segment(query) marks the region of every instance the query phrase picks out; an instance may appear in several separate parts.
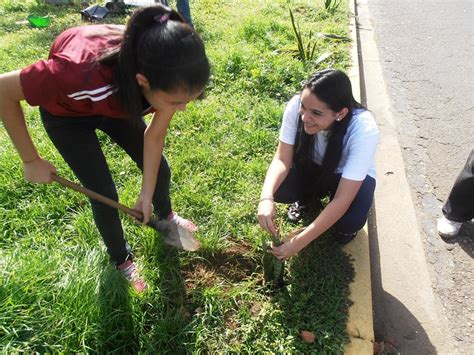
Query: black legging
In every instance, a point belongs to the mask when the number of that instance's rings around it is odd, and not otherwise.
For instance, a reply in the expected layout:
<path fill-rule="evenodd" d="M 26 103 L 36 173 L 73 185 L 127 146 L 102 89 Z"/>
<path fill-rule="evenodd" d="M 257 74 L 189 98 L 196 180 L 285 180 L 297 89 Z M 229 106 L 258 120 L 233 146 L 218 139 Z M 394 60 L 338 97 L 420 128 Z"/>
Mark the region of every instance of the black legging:
<path fill-rule="evenodd" d="M 317 183 L 321 170 L 318 165 L 313 164 L 305 169 L 297 168 L 293 166 L 288 175 L 276 192 L 274 198 L 276 202 L 285 203 L 292 203 L 298 201 L 303 205 L 307 204 L 316 203 L 322 197 L 328 195 L 333 199 L 342 174 L 333 174 L 330 182 L 327 191 L 319 191 L 319 187 Z M 367 220 L 368 212 L 372 204 L 376 183 L 375 179 L 367 175 L 352 203 L 344 215 L 335 223 L 333 227 L 336 232 L 347 233 L 351 233 L 356 232 L 362 228 Z"/>
<path fill-rule="evenodd" d="M 458 176 L 442 209 L 444 216 L 450 220 L 458 222 L 465 222 L 474 218 L 474 150 L 471 151 L 463 169 Z"/>
<path fill-rule="evenodd" d="M 96 129 L 103 131 L 123 149 L 143 172 L 143 153 L 145 124 L 143 120 L 135 122 L 129 120 L 115 119 L 104 117 L 57 117 L 40 108 L 41 117 L 47 133 L 57 149 L 83 186 L 105 196 L 118 201 L 117 191 L 96 133 Z M 95 222 L 113 262 L 120 264 L 132 255 L 125 239 L 119 215 L 117 210 L 94 200 L 90 200 Z M 164 218 L 172 212 L 169 191 L 171 173 L 166 158 L 162 156 L 154 194 L 152 199 L 155 210 L 159 217 Z"/>

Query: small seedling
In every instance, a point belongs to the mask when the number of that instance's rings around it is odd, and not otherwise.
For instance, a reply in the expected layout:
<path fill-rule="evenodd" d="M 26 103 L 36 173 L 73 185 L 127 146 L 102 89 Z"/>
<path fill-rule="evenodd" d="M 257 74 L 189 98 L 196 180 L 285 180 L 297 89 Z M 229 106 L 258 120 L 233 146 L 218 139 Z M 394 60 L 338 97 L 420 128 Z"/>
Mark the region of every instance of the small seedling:
<path fill-rule="evenodd" d="M 281 289 L 284 285 L 284 270 L 285 262 L 276 258 L 273 254 L 269 253 L 270 246 L 268 242 L 264 240 L 264 254 L 263 261 L 264 277 L 265 285 L 274 290 Z M 278 235 L 271 235 L 271 241 L 274 246 L 279 246 L 282 244 L 282 240 L 280 237 L 281 224 L 278 229 Z"/>

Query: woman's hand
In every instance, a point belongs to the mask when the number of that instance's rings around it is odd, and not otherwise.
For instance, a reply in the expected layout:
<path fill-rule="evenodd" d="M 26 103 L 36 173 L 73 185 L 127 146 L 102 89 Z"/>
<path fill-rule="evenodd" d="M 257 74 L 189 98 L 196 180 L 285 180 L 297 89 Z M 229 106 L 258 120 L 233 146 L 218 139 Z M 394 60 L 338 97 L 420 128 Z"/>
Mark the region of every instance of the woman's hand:
<path fill-rule="evenodd" d="M 135 204 L 134 209 L 141 212 L 143 215 L 143 220 L 139 222 L 144 224 L 148 223 L 152 215 L 153 210 L 153 206 L 151 200 L 151 198 L 149 198 L 140 194 Z"/>
<path fill-rule="evenodd" d="M 283 261 L 285 261 L 303 249 L 307 245 L 302 239 L 299 234 L 284 242 L 284 243 L 279 246 L 275 246 L 272 244 L 270 250 L 269 248 L 269 253 L 273 254 L 274 256 Z"/>
<path fill-rule="evenodd" d="M 273 200 L 274 199 L 266 198 L 259 201 L 258 210 L 257 214 L 260 227 L 265 230 L 269 233 L 273 235 L 277 235 L 278 231 L 273 221 L 276 212 L 275 208 L 275 204 Z"/>
<path fill-rule="evenodd" d="M 280 141 L 274 157 L 267 171 L 265 179 L 260 196 L 261 198 L 259 202 L 257 215 L 260 227 L 272 235 L 278 235 L 278 230 L 273 221 L 276 211 L 273 196 L 287 176 L 292 166 L 293 154 L 293 145 L 287 144 Z"/>
<path fill-rule="evenodd" d="M 51 174 L 57 172 L 55 167 L 48 161 L 38 157 L 32 161 L 23 163 L 23 173 L 26 180 L 33 183 L 49 183 L 53 182 Z"/>

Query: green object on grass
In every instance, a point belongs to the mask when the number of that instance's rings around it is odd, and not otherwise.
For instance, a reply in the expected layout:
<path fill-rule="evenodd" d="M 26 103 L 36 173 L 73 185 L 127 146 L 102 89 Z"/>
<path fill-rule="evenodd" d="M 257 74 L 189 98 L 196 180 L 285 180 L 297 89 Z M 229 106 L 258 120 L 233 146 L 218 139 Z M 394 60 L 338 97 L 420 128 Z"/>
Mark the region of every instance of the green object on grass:
<path fill-rule="evenodd" d="M 284 277 L 284 261 L 280 260 L 273 255 L 268 252 L 270 245 L 264 245 L 264 249 L 263 266 L 265 284 L 271 288 L 276 290 L 282 288 L 284 285 L 283 279 Z M 282 244 L 280 238 L 272 235 L 272 241 L 273 245 L 278 246 Z"/>
<path fill-rule="evenodd" d="M 39 28 L 43 28 L 47 27 L 50 23 L 50 20 L 49 15 L 43 16 L 43 17 L 31 15 L 30 14 L 27 18 L 28 22 L 34 27 Z"/>

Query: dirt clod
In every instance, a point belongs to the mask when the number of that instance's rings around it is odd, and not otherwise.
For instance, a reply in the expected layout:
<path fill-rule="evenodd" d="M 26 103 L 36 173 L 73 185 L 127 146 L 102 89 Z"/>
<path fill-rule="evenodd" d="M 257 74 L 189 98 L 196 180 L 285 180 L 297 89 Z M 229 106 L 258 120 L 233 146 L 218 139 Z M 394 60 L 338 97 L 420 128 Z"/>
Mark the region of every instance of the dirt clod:
<path fill-rule="evenodd" d="M 303 331 L 300 332 L 300 336 L 304 342 L 309 343 L 314 343 L 316 337 L 313 332 L 303 330 Z"/>

